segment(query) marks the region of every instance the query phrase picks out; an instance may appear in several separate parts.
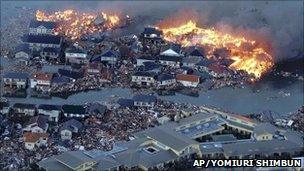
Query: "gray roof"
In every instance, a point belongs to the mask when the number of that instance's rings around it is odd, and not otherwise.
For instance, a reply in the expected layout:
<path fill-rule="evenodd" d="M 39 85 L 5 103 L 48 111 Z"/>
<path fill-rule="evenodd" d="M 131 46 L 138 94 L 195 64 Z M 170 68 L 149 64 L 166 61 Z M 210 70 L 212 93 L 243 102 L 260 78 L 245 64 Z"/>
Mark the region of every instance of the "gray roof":
<path fill-rule="evenodd" d="M 104 156 L 96 160 L 98 161 L 97 170 L 108 170 L 115 167 L 119 167 L 121 164 L 111 157 L 109 156 Z"/>
<path fill-rule="evenodd" d="M 74 131 L 76 127 L 78 131 L 82 129 L 83 125 L 81 122 L 75 119 L 71 119 L 67 121 L 62 124 L 62 126 L 61 126 L 59 131 L 66 130 L 66 129 L 72 131 L 70 132 L 74 132 Z"/>
<path fill-rule="evenodd" d="M 176 53 L 180 53 L 181 49 L 181 45 L 177 44 L 175 44 L 171 43 L 171 44 L 166 45 L 161 48 L 161 52 L 163 52 L 170 49 L 176 52 Z"/>
<path fill-rule="evenodd" d="M 149 168 L 165 162 L 171 161 L 178 158 L 178 157 L 175 153 L 170 150 L 164 150 L 160 149 L 155 153 L 152 154 L 147 152 L 142 148 L 134 150 L 129 150 L 125 152 L 115 155 L 116 159 L 117 160 L 125 166 L 129 168 L 135 167 L 139 165 L 141 165 L 147 168 Z"/>
<path fill-rule="evenodd" d="M 187 63 L 196 64 L 200 62 L 201 60 L 201 58 L 200 57 L 196 57 L 190 56 L 191 57 L 186 57 L 182 58 L 182 63 Z"/>
<path fill-rule="evenodd" d="M 94 161 L 94 160 L 84 154 L 80 151 L 70 151 L 53 157 L 56 159 L 56 160 L 72 169 L 74 169 L 87 162 L 91 162 Z"/>
<path fill-rule="evenodd" d="M 54 157 L 49 157 L 51 158 L 44 159 L 37 163 L 38 166 L 46 170 L 47 171 L 53 171 L 57 170 L 64 171 L 71 171 L 73 170 L 63 164 L 57 161 Z"/>
<path fill-rule="evenodd" d="M 266 134 L 264 133 L 269 133 L 273 135 L 276 134 L 277 128 L 273 125 L 267 122 L 268 123 L 261 123 L 256 126 L 253 130 L 253 133 L 257 135 Z"/>
<path fill-rule="evenodd" d="M 300 151 L 302 147 L 290 141 L 273 139 L 275 140 L 262 141 L 258 141 L 238 142 L 232 143 L 222 144 L 222 146 L 224 153 L 228 156 L 248 155 L 261 154 L 269 154 L 283 152 L 287 152 Z"/>
<path fill-rule="evenodd" d="M 137 134 L 137 136 L 145 136 L 153 139 L 177 151 L 180 151 L 184 149 L 190 145 L 197 144 L 199 144 L 197 142 L 175 131 L 174 130 L 164 126 L 158 126 L 160 127 L 151 128 Z"/>

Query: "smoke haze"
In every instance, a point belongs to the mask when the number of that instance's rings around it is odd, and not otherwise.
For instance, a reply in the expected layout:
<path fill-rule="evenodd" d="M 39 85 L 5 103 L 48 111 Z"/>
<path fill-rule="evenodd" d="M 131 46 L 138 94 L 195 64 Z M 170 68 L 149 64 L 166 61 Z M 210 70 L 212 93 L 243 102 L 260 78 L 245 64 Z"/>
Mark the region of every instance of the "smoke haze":
<path fill-rule="evenodd" d="M 55 1 L 37 2 L 33 1 L 23 2 L 18 1 L 16 2 L 12 1 L 10 2 L 2 2 L 1 9 L 6 6 L 11 5 L 25 6 L 45 10 L 62 10 L 68 8 L 87 11 L 94 11 L 99 10 L 120 12 L 134 17 L 139 16 L 145 16 L 144 20 L 142 24 L 138 24 L 138 28 L 142 29 L 146 24 L 154 25 L 161 24 L 163 20 L 168 20 L 174 24 L 178 24 L 189 19 L 196 20 L 200 27 L 214 27 L 218 30 L 234 34 L 248 37 L 260 43 L 267 45 L 268 49 L 277 61 L 280 60 L 300 55 L 303 57 L 304 48 L 303 47 L 303 2 L 301 1 L 248 1 L 235 1 L 231 2 L 225 1 L 189 1 L 185 2 L 177 1 L 150 1 L 146 2 L 136 1 L 129 1 L 125 2 L 117 1 L 112 2 L 108 1 L 80 1 L 74 2 L 64 1 L 59 3 Z"/>

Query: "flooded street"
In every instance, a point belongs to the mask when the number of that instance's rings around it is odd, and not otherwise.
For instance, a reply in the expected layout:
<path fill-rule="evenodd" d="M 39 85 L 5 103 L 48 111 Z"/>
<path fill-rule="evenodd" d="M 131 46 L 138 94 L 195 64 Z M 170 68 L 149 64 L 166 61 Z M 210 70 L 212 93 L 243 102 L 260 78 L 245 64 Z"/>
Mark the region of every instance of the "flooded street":
<path fill-rule="evenodd" d="M 189 103 L 197 105 L 208 105 L 220 108 L 229 111 L 242 114 L 258 113 L 270 110 L 279 115 L 286 115 L 295 112 L 303 103 L 303 81 L 294 81 L 278 79 L 267 79 L 257 83 L 255 85 L 251 85 L 244 88 L 238 88 L 226 87 L 219 89 L 201 92 L 198 98 L 177 93 L 173 96 L 159 96 L 160 99 L 169 100 L 175 102 L 180 102 Z M 8 98 L 12 103 L 19 102 L 38 104 L 82 104 L 87 102 L 106 101 L 113 96 L 117 96 L 126 98 L 130 98 L 134 95 L 132 89 L 122 88 L 106 88 L 98 91 L 90 91 L 77 93 L 70 96 L 66 99 L 55 97 L 50 98 L 52 99 L 41 99 L 28 96 L 27 98 Z M 54 72 L 60 67 L 46 66 L 41 70 L 52 72 Z M 2 58 L 2 63 L 5 69 L 11 64 L 11 61 Z M 259 93 L 255 91 L 259 89 Z"/>

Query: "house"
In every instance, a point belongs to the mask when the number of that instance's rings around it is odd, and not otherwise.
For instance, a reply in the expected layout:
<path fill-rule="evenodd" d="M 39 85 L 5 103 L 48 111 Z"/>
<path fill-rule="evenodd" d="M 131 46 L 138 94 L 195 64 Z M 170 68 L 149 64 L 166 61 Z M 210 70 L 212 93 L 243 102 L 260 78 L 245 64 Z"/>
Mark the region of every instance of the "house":
<path fill-rule="evenodd" d="M 28 79 L 28 75 L 27 73 L 11 72 L 6 72 L 5 74 L 4 72 L 3 80 L 5 88 L 6 86 L 11 88 L 24 89 L 27 87 Z"/>
<path fill-rule="evenodd" d="M 8 114 L 9 112 L 10 106 L 9 102 L 5 101 L 7 102 L 3 101 L 0 101 L 0 113 L 3 114 Z"/>
<path fill-rule="evenodd" d="M 157 76 L 157 85 L 160 86 L 170 86 L 175 84 L 176 82 L 176 80 L 174 76 L 173 75 L 164 73 L 165 74 L 161 74 Z"/>
<path fill-rule="evenodd" d="M 162 36 L 163 36 L 161 31 L 153 27 L 145 27 L 143 32 L 141 34 L 141 38 L 142 38 L 144 43 L 148 43 L 157 44 L 162 42 Z"/>
<path fill-rule="evenodd" d="M 149 86 L 154 85 L 155 81 L 154 76 L 154 74 L 150 72 L 139 71 L 135 72 L 132 76 L 132 78 L 131 82 L 137 85 L 142 86 Z"/>
<path fill-rule="evenodd" d="M 159 74 L 161 72 L 162 66 L 161 64 L 158 64 L 154 62 L 144 62 L 143 65 L 145 66 L 142 66 L 143 71 L 154 73 Z"/>
<path fill-rule="evenodd" d="M 134 102 L 134 106 L 139 107 L 154 107 L 155 104 L 157 100 L 155 96 L 153 95 L 137 94 L 139 95 L 135 95 L 133 98 Z"/>
<path fill-rule="evenodd" d="M 20 113 L 25 115 L 34 116 L 36 112 L 36 106 L 34 104 L 20 103 L 15 103 L 12 108 L 14 113 Z"/>
<path fill-rule="evenodd" d="M 88 53 L 83 50 L 79 48 L 73 47 L 66 49 L 65 54 L 65 58 L 66 62 L 73 64 L 84 64 L 89 62 L 87 54 Z"/>
<path fill-rule="evenodd" d="M 40 104 L 38 107 L 38 113 L 44 115 L 48 116 L 48 119 L 49 121 L 58 122 L 60 115 L 62 111 L 61 110 L 61 106 L 57 105 L 44 104 Z"/>
<path fill-rule="evenodd" d="M 29 25 L 29 34 L 36 35 L 49 35 L 54 34 L 54 30 L 56 27 L 56 23 L 51 21 L 43 21 L 31 20 L 30 24 Z"/>
<path fill-rule="evenodd" d="M 15 58 L 25 58 L 30 59 L 32 56 L 32 54 L 28 44 L 23 43 L 19 45 L 15 48 Z"/>
<path fill-rule="evenodd" d="M 49 60 L 58 61 L 59 59 L 59 58 L 61 50 L 60 48 L 48 47 L 43 48 L 40 52 L 40 57 L 42 57 L 42 58 L 47 60 L 48 62 Z"/>
<path fill-rule="evenodd" d="M 62 38 L 60 36 L 50 35 L 27 35 L 25 39 L 25 43 L 26 41 L 29 45 L 29 47 L 31 50 L 40 52 L 43 48 L 47 47 L 54 48 L 61 48 L 62 42 Z"/>
<path fill-rule="evenodd" d="M 63 123 L 61 127 L 59 128 L 59 132 L 62 140 L 71 140 L 73 134 L 78 133 L 82 130 L 83 126 L 83 124 L 77 120 L 75 119 L 71 119 Z"/>
<path fill-rule="evenodd" d="M 111 50 L 107 51 L 100 56 L 100 60 L 101 62 L 105 62 L 105 63 L 113 65 L 116 64 L 116 63 L 120 57 L 120 56 L 119 52 Z"/>
<path fill-rule="evenodd" d="M 22 130 L 25 132 L 42 133 L 46 133 L 48 128 L 48 117 L 43 115 L 38 115 L 33 117 L 32 117 L 27 124 L 27 126 Z"/>
<path fill-rule="evenodd" d="M 29 150 L 34 150 L 36 146 L 37 147 L 47 146 L 48 142 L 49 134 L 47 133 L 39 133 L 25 132 L 23 135 L 23 139 L 25 144 L 25 148 Z"/>
<path fill-rule="evenodd" d="M 227 70 L 224 66 L 218 64 L 212 63 L 214 64 L 210 64 L 208 67 L 209 72 L 212 76 L 217 77 L 225 77 L 229 75 L 227 74 L 229 74 Z"/>
<path fill-rule="evenodd" d="M 181 53 L 181 45 L 177 44 L 170 44 L 166 45 L 161 48 L 160 55 L 167 56 L 179 56 L 183 55 Z"/>
<path fill-rule="evenodd" d="M 160 63 L 163 65 L 165 65 L 173 67 L 180 67 L 182 60 L 182 58 L 178 56 L 167 56 L 161 55 L 159 58 Z"/>
<path fill-rule="evenodd" d="M 102 66 L 100 63 L 94 62 L 92 63 L 88 63 L 85 67 L 85 71 L 86 75 L 99 75 L 101 74 Z"/>
<path fill-rule="evenodd" d="M 195 64 L 198 64 L 201 60 L 201 58 L 200 57 L 190 56 L 188 57 L 184 57 L 182 60 L 182 62 L 183 66 L 193 68 L 197 65 Z"/>
<path fill-rule="evenodd" d="M 87 114 L 85 107 L 81 105 L 63 105 L 62 108 L 64 116 L 68 118 L 73 118 L 71 117 L 79 118 L 83 118 L 88 115 Z"/>
<path fill-rule="evenodd" d="M 52 87 L 56 87 L 64 85 L 64 84 L 68 84 L 71 80 L 71 79 L 65 76 L 59 76 L 57 77 L 53 77 L 52 82 Z"/>
<path fill-rule="evenodd" d="M 52 78 L 53 78 L 53 74 L 51 73 L 35 72 L 37 73 L 33 73 L 31 77 L 30 82 L 31 88 L 36 90 L 37 91 L 50 91 Z"/>
<path fill-rule="evenodd" d="M 192 46 L 190 47 L 185 50 L 186 52 L 185 56 L 186 55 L 188 57 L 197 57 L 201 59 L 205 57 L 205 54 L 203 49 L 199 47 L 195 46 Z"/>
<path fill-rule="evenodd" d="M 150 56 L 144 55 L 146 56 L 141 56 L 137 58 L 136 59 L 136 66 L 140 66 L 144 65 L 144 62 L 155 62 L 156 60 L 156 58 L 152 56 Z"/>
<path fill-rule="evenodd" d="M 259 141 L 272 140 L 277 133 L 278 132 L 276 127 L 273 125 L 269 123 L 262 123 L 258 124 L 255 128 L 254 126 L 253 133 L 253 138 L 254 138 Z"/>
<path fill-rule="evenodd" d="M 200 77 L 195 75 L 179 74 L 177 75 L 176 76 L 176 81 L 186 87 L 197 87 L 200 81 Z"/>
<path fill-rule="evenodd" d="M 74 82 L 79 79 L 83 78 L 84 74 L 82 72 L 74 71 L 66 69 L 58 69 L 58 72 L 61 77 L 66 77 L 70 79 Z"/>
<path fill-rule="evenodd" d="M 201 61 L 196 64 L 195 63 L 195 67 L 199 70 L 208 72 L 209 70 L 208 66 L 209 68 L 209 64 L 210 66 L 213 62 L 211 60 L 207 59 L 202 59 Z"/>

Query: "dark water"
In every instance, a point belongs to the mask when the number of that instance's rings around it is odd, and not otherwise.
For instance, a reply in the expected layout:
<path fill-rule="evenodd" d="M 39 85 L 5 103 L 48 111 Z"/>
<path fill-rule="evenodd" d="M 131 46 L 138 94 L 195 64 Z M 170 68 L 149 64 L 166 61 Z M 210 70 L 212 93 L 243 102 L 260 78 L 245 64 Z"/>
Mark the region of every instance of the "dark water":
<path fill-rule="evenodd" d="M 270 110 L 274 112 L 274 114 L 285 115 L 296 111 L 300 106 L 304 104 L 303 95 L 303 81 L 293 80 L 284 78 L 284 79 L 276 77 L 272 78 L 269 77 L 253 85 L 249 85 L 244 88 L 238 88 L 226 87 L 215 90 L 211 90 L 204 92 L 200 92 L 199 98 L 180 94 L 176 94 L 175 96 L 159 96 L 160 99 L 169 100 L 175 102 L 189 103 L 197 105 L 209 105 L 221 108 L 225 110 L 237 113 L 244 114 L 257 113 Z M 82 104 L 87 102 L 102 101 L 106 101 L 114 95 L 127 98 L 131 98 L 133 95 L 133 91 L 129 89 L 117 88 L 108 88 L 104 90 L 83 92 L 72 95 L 65 99 L 54 97 L 50 99 L 42 99 L 29 97 L 25 98 L 7 98 L 12 102 L 22 102 L 38 104 L 46 103 L 47 104 Z M 2 58 L 2 64 L 5 68 L 10 65 L 10 61 Z M 47 66 L 44 70 L 51 71 L 51 67 Z M 259 93 L 255 91 L 259 89 Z"/>

